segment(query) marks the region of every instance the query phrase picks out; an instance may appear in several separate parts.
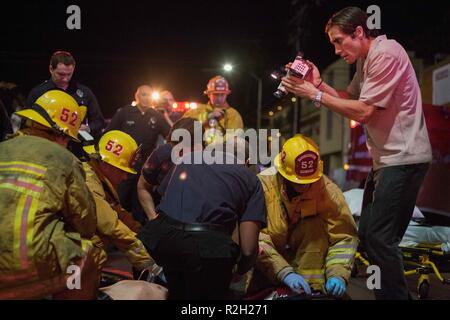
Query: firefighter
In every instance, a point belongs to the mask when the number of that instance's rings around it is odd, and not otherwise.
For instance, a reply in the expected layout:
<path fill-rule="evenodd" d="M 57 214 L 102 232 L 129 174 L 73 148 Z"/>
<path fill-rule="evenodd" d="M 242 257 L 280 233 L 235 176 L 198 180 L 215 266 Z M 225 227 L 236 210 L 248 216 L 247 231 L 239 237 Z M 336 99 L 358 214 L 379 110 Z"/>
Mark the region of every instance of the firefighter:
<path fill-rule="evenodd" d="M 89 155 L 90 161 L 82 164 L 86 174 L 86 181 L 95 201 L 97 212 L 97 228 L 96 235 L 91 239 L 94 245 L 104 250 L 107 243 L 111 242 L 120 251 L 124 253 L 138 274 L 148 267 L 153 273 L 158 274 L 161 270 L 154 262 L 145 249 L 141 241 L 135 237 L 140 228 L 140 224 L 133 219 L 131 215 L 121 207 L 116 189 L 120 182 L 127 178 L 127 173 L 137 174 L 133 167 L 138 155 L 138 147 L 134 139 L 129 135 L 121 131 L 114 130 L 106 133 L 101 137 L 98 144 L 84 147 L 85 152 Z M 106 261 L 106 256 L 100 256 L 100 265 Z"/>
<path fill-rule="evenodd" d="M 57 90 L 50 90 L 40 96 L 30 108 L 15 113 L 25 119 L 24 127 L 9 140 L 0 143 L 0 299 L 16 299 L 39 298 L 50 295 L 56 298 L 95 299 L 99 279 L 97 271 L 100 267 L 94 264 L 93 254 L 97 251 L 89 240 L 94 234 L 97 222 L 94 200 L 85 182 L 85 175 L 80 161 L 65 148 L 70 138 L 76 140 L 80 125 L 86 113 L 86 107 L 80 105 L 67 93 Z M 79 290 L 67 290 L 69 282 L 75 286 L 80 285 Z M 78 269 L 79 277 L 71 278 Z"/>
<path fill-rule="evenodd" d="M 335 296 L 341 296 L 345 291 L 350 275 L 358 242 L 356 234 L 356 226 L 341 190 L 323 174 L 318 147 L 311 139 L 298 134 L 284 144 L 281 153 L 275 157 L 275 166 L 259 174 L 265 194 L 268 216 L 268 225 L 260 234 L 260 254 L 257 261 L 257 269 L 273 284 L 282 283 L 297 292 L 302 288 L 306 293 L 310 293 L 311 288 Z"/>
<path fill-rule="evenodd" d="M 218 141 L 215 140 L 215 130 L 219 130 L 222 135 L 226 134 L 225 130 L 230 129 L 244 129 L 243 121 L 241 116 L 237 110 L 229 105 L 227 101 L 227 97 L 231 92 L 227 80 L 221 76 L 215 76 L 209 80 L 204 94 L 208 96 L 209 100 L 207 104 L 199 104 L 196 109 L 192 109 L 184 114 L 184 117 L 190 117 L 200 121 L 204 124 L 205 128 L 209 129 L 205 134 L 207 138 L 207 144 Z"/>

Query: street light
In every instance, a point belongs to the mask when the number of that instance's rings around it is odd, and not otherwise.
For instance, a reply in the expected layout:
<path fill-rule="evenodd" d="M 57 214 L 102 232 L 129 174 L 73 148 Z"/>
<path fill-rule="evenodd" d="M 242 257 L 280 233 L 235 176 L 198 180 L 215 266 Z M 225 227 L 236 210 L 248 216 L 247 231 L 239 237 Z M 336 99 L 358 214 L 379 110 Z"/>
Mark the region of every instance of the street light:
<path fill-rule="evenodd" d="M 250 71 L 245 72 L 257 81 L 257 129 L 261 129 L 261 123 L 262 103 L 262 79 L 257 76 L 252 72 Z M 227 72 L 231 72 L 233 70 L 233 66 L 232 65 L 227 63 L 223 66 L 223 70 Z"/>
<path fill-rule="evenodd" d="M 233 70 L 233 66 L 231 64 L 227 63 L 223 66 L 224 71 L 229 72 L 231 72 Z"/>

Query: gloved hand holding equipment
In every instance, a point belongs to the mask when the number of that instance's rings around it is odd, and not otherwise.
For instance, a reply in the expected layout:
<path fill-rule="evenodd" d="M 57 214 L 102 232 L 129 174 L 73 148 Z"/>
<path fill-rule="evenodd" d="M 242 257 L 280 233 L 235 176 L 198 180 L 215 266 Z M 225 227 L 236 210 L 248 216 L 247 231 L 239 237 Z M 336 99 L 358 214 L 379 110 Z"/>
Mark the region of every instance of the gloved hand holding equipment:
<path fill-rule="evenodd" d="M 334 296 L 338 297 L 342 296 L 345 292 L 346 290 L 346 286 L 345 282 L 342 278 L 338 277 L 332 277 L 327 280 L 326 285 L 326 289 L 328 293 Z"/>
<path fill-rule="evenodd" d="M 311 290 L 309 285 L 302 276 L 296 273 L 290 273 L 283 279 L 283 283 L 289 287 L 292 290 L 296 292 L 300 292 L 300 287 L 304 290 L 306 294 L 310 295 L 311 294 Z"/>

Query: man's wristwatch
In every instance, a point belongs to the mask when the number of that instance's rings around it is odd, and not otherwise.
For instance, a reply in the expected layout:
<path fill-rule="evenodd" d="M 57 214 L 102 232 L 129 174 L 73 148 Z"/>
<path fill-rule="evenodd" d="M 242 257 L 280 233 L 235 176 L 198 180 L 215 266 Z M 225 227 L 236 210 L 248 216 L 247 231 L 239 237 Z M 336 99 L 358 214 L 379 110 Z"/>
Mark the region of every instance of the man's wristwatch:
<path fill-rule="evenodd" d="M 323 94 L 323 91 L 319 90 L 317 94 L 314 99 L 314 106 L 318 108 L 321 106 L 321 102 Z"/>

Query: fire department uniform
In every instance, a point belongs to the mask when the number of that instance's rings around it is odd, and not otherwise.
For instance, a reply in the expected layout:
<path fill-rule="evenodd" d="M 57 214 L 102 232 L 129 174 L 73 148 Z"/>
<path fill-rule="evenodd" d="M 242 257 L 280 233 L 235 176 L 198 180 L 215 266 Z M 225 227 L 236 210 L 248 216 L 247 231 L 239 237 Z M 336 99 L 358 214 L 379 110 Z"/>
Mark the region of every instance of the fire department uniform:
<path fill-rule="evenodd" d="M 17 299 L 39 297 L 66 289 L 65 277 L 69 265 L 85 258 L 88 252 L 95 251 L 89 239 L 94 235 L 97 222 L 94 201 L 85 182 L 85 175 L 80 161 L 67 150 L 58 144 L 41 137 L 21 135 L 0 144 L 0 299 L 9 298 Z"/>
<path fill-rule="evenodd" d="M 94 160 L 88 163 L 83 163 L 83 167 L 86 173 L 86 182 L 94 198 L 97 211 L 97 229 L 96 234 L 92 239 L 93 244 L 100 248 L 105 249 L 105 244 L 110 242 L 126 255 L 128 259 L 135 268 L 142 269 L 154 263 L 140 240 L 135 237 L 140 228 L 140 224 L 133 219 L 130 214 L 121 207 L 119 202 L 117 193 L 111 183 L 98 169 Z M 104 254 L 96 257 L 101 263 L 105 262 L 107 257 Z"/>
<path fill-rule="evenodd" d="M 308 191 L 289 199 L 283 179 L 274 167 L 264 171 L 259 175 L 265 194 L 268 216 L 268 226 L 260 233 L 260 254 L 257 262 L 257 266 L 267 278 L 274 282 L 281 281 L 288 273 L 295 272 L 301 275 L 313 288 L 323 291 L 325 280 L 331 277 L 340 277 L 348 283 L 358 243 L 356 234 L 356 226 L 340 189 L 325 176 L 313 183 Z"/>

